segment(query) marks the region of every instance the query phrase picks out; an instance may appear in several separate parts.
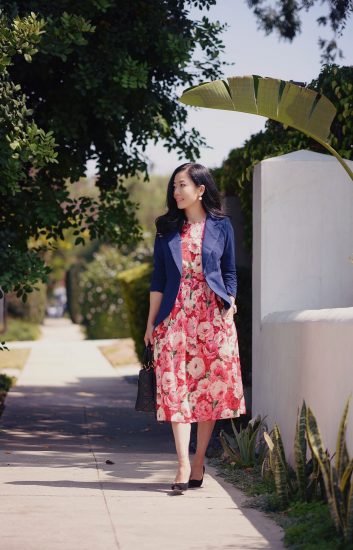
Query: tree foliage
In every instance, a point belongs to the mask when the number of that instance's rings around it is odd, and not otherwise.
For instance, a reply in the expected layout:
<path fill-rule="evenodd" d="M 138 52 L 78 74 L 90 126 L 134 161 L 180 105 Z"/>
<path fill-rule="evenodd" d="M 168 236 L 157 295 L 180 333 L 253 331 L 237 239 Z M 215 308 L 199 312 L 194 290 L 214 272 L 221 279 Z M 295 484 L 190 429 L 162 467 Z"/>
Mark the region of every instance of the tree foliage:
<path fill-rule="evenodd" d="M 277 31 L 280 37 L 291 41 L 301 32 L 302 18 L 302 12 L 310 10 L 319 0 L 282 0 L 276 1 L 274 6 L 271 2 L 260 0 L 247 0 L 249 7 L 252 8 L 261 28 L 268 34 Z M 337 55 L 342 58 L 344 53 L 338 48 L 337 39 L 344 29 L 353 11 L 353 4 L 352 0 L 320 0 L 320 4 L 325 6 L 328 10 L 328 13 L 324 14 L 317 19 L 318 25 L 324 26 L 329 25 L 333 33 L 333 37 L 329 40 L 319 38 L 319 45 L 322 50 L 322 60 L 325 62 L 333 62 Z"/>
<path fill-rule="evenodd" d="M 84 3 L 74 0 L 51 3 L 40 0 L 0 1 L 2 12 L 0 23 L 0 115 L 2 123 L 0 134 L 0 286 L 6 293 L 14 288 L 24 298 L 38 279 L 46 280 L 48 269 L 42 257 L 46 247 L 39 244 L 44 238 L 47 247 L 52 247 L 58 239 L 64 239 L 64 231 L 71 228 L 75 232 L 76 244 L 84 244 L 86 236 L 117 244 L 136 242 L 140 236 L 135 210 L 122 180 L 139 172 L 147 176 L 147 160 L 144 151 L 149 142 L 163 139 L 168 150 L 176 150 L 181 158 L 196 159 L 204 140 L 196 130 L 186 131 L 187 110 L 178 101 L 177 86 L 193 85 L 197 80 L 219 78 L 222 68 L 220 58 L 223 48 L 220 36 L 225 27 L 204 17 L 195 22 L 189 18 L 189 7 L 209 8 L 217 0 L 165 0 L 161 2 L 146 0 L 88 0 Z M 84 175 L 87 161 L 94 158 L 97 162 L 99 196 L 70 196 L 70 184 Z M 201 47 L 205 56 L 200 62 L 193 59 L 195 49 Z"/>

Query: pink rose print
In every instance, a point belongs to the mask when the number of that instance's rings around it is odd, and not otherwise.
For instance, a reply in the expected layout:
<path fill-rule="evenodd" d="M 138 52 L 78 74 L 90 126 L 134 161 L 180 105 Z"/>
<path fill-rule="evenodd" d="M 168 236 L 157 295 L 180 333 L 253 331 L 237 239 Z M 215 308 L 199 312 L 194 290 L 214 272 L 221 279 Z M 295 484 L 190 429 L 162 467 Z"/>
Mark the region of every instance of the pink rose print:
<path fill-rule="evenodd" d="M 193 378 L 197 379 L 204 375 L 205 369 L 205 365 L 203 359 L 196 357 L 191 359 L 191 360 L 188 364 L 187 369 Z"/>

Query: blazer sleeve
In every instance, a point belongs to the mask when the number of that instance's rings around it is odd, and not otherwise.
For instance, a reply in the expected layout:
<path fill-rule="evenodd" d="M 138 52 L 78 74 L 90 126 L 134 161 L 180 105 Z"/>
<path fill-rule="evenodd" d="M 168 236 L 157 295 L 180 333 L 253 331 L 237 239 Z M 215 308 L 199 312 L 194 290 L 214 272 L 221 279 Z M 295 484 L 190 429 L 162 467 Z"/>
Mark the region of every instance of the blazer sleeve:
<path fill-rule="evenodd" d="M 152 274 L 150 287 L 150 291 L 154 291 L 163 292 L 165 287 L 166 281 L 166 272 L 161 239 L 161 237 L 157 234 L 155 238 L 154 246 L 153 263 L 153 270 Z"/>
<path fill-rule="evenodd" d="M 229 218 L 226 218 L 225 233 L 225 237 L 224 248 L 223 253 L 221 257 L 221 270 L 223 279 L 228 295 L 232 295 L 236 299 L 237 287 L 237 278 L 235 262 L 235 241 L 234 230 Z"/>

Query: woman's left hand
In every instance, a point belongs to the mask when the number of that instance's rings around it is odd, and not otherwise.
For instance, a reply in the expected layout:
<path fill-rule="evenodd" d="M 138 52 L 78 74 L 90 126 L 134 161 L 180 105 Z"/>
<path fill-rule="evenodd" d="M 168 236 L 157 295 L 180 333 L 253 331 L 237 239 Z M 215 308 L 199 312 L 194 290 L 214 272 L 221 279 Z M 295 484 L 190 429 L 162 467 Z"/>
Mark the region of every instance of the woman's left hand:
<path fill-rule="evenodd" d="M 221 313 L 223 320 L 226 320 L 233 317 L 236 312 L 237 308 L 235 304 L 235 298 L 232 296 L 230 296 L 231 302 L 231 307 L 227 309 L 225 308 L 223 308 Z"/>

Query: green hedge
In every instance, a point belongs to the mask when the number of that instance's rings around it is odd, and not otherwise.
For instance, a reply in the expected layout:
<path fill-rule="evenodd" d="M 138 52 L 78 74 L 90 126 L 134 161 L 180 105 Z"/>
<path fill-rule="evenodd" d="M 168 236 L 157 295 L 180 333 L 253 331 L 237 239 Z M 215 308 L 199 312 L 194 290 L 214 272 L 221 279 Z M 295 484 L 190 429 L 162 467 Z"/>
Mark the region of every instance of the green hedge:
<path fill-rule="evenodd" d="M 150 283 L 152 271 L 152 263 L 145 262 L 133 268 L 126 270 L 119 274 L 118 278 L 121 284 L 122 292 L 126 307 L 131 336 L 134 340 L 136 353 L 141 361 L 144 348 L 144 338 L 149 309 L 149 301 Z"/>
<path fill-rule="evenodd" d="M 79 302 L 82 319 L 82 323 L 85 327 L 87 338 L 91 339 L 112 338 L 125 338 L 130 336 L 130 332 L 127 312 L 119 280 L 118 275 L 132 263 L 130 256 L 123 255 L 113 247 L 102 246 L 94 256 L 94 260 L 87 264 L 79 276 Z"/>

